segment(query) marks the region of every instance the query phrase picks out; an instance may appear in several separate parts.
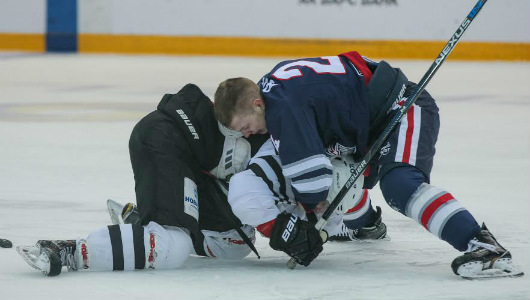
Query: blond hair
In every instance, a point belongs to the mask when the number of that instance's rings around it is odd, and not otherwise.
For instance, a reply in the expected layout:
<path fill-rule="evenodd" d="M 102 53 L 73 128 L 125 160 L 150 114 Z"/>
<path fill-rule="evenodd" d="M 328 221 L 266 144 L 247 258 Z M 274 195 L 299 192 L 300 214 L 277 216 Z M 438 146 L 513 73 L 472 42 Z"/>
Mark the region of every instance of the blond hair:
<path fill-rule="evenodd" d="M 214 95 L 215 109 L 215 115 L 218 121 L 225 126 L 229 127 L 235 115 L 239 113 L 250 111 L 252 108 L 252 101 L 261 97 L 259 87 L 258 85 L 248 78 L 239 77 L 237 78 L 231 78 L 224 81 L 219 85 Z"/>

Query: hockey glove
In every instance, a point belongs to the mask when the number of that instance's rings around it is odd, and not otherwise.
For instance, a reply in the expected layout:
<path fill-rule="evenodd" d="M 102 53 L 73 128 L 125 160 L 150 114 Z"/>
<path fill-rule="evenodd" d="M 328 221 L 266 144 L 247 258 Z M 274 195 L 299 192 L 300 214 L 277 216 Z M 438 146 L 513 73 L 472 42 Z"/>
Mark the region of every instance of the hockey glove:
<path fill-rule="evenodd" d="M 295 216 L 284 212 L 277 217 L 273 227 L 271 236 L 270 237 L 270 246 L 275 250 L 283 251 L 291 257 L 295 259 L 297 263 L 307 267 L 320 253 L 323 249 L 323 241 L 317 229 L 310 222 L 302 220 Z"/>

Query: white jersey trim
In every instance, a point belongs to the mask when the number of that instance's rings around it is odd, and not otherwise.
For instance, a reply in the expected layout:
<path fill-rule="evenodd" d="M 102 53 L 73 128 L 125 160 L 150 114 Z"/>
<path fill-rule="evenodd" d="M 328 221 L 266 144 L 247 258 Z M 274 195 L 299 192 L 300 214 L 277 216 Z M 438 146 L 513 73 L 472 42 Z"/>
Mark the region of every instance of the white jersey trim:
<path fill-rule="evenodd" d="M 326 156 L 322 154 L 318 154 L 298 161 L 287 165 L 283 165 L 283 171 L 284 175 L 290 177 L 290 178 L 294 177 L 319 169 L 323 168 L 327 169 L 331 171 L 332 167 L 330 160 Z"/>

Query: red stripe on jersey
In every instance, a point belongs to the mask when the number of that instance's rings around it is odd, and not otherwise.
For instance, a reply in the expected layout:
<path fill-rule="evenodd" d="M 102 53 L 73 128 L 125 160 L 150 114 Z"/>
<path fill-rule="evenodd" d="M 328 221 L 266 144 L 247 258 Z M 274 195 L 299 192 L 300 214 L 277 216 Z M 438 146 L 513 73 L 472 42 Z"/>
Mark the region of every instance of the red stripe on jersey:
<path fill-rule="evenodd" d="M 368 190 L 366 189 L 363 190 L 363 195 L 361 201 L 354 207 L 346 211 L 346 213 L 349 213 L 354 212 L 358 210 L 364 206 L 367 200 L 368 196 Z"/>
<path fill-rule="evenodd" d="M 409 163 L 410 155 L 411 153 L 412 137 L 414 130 L 414 106 L 411 106 L 408 112 L 407 113 L 407 119 L 408 125 L 406 133 L 406 137 L 405 141 L 403 157 L 402 162 L 405 163 Z"/>
<path fill-rule="evenodd" d="M 359 53 L 355 51 L 352 51 L 344 53 L 338 55 L 343 56 L 347 58 L 363 75 L 364 77 L 365 83 L 367 86 L 372 76 L 372 73 L 368 67 L 365 61 Z"/>
<path fill-rule="evenodd" d="M 257 226 L 257 230 L 263 235 L 266 237 L 270 237 L 271 236 L 273 227 L 276 219 L 274 219 L 270 221 Z"/>
<path fill-rule="evenodd" d="M 440 206 L 454 198 L 450 193 L 446 193 L 435 200 L 429 205 L 423 213 L 421 219 L 421 224 L 428 230 L 427 226 L 430 219 L 434 213 Z"/>

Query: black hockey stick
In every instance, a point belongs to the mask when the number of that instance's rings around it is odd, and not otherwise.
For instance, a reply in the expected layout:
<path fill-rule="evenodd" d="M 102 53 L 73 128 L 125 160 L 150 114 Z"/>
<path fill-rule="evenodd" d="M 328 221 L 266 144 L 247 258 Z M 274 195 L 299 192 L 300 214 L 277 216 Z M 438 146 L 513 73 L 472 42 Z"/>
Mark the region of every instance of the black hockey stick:
<path fill-rule="evenodd" d="M 369 162 L 387 139 L 392 131 L 394 129 L 417 99 L 428 83 L 446 59 L 448 55 L 452 52 L 462 35 L 487 1 L 488 0 L 479 0 L 464 20 L 435 60 L 418 84 L 415 89 L 391 120 L 380 136 L 374 143 L 368 152 L 360 162 L 358 166 L 355 168 L 353 173 L 349 178 L 323 214 L 321 218 L 314 226 L 321 232 L 330 216 L 341 202 L 346 194 L 367 167 Z M 291 269 L 295 268 L 296 264 L 296 259 L 292 258 L 288 261 L 287 266 Z M 398 102 L 399 97 L 396 102 Z"/>

